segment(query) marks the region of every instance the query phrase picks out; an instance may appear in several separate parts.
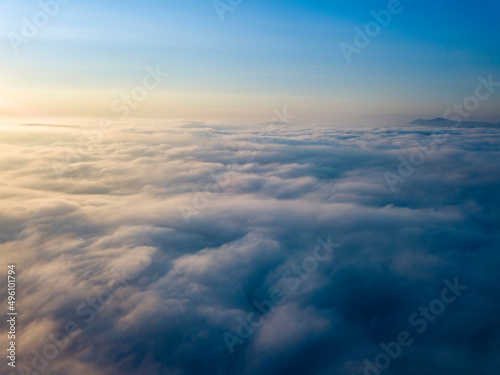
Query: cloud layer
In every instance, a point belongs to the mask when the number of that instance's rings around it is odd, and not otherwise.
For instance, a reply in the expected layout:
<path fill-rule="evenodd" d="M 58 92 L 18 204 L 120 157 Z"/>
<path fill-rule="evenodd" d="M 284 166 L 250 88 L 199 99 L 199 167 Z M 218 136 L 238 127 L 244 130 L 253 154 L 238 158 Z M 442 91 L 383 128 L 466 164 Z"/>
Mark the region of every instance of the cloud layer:
<path fill-rule="evenodd" d="M 84 129 L 68 127 L 16 126 L 2 128 L 0 211 L 0 254 L 3 265 L 17 263 L 19 320 L 18 363 L 44 374 L 221 374 L 362 374 L 381 351 L 380 344 L 396 341 L 399 332 L 408 331 L 414 340 L 382 373 L 386 374 L 494 374 L 500 365 L 499 234 L 500 142 L 497 129 L 447 129 L 448 138 L 403 182 L 397 183 L 392 193 L 383 174 L 397 171 L 401 156 L 408 158 L 411 152 L 432 141 L 429 127 L 345 129 L 301 129 L 289 127 L 237 128 L 191 123 L 165 126 L 146 124 L 116 125 L 76 158 L 73 150 Z M 409 318 L 441 295 L 446 280 L 456 279 L 468 288 L 419 334 Z M 276 289 L 283 297 L 244 339 L 239 334 L 250 313 L 260 312 L 255 305 L 269 300 Z M 337 244 L 333 256 L 314 264 L 307 260 L 327 237 Z M 44 354 L 54 337 L 68 340 L 52 360 Z M 224 339 L 225 332 L 239 338 L 231 353 Z M 67 330 L 69 322 L 79 331 Z"/>

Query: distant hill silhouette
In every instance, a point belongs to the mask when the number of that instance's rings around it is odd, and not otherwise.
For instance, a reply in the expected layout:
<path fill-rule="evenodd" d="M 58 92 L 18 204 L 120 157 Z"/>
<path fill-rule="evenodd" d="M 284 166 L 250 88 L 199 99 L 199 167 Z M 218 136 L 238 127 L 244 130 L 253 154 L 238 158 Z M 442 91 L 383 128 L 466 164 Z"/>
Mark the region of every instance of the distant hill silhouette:
<path fill-rule="evenodd" d="M 437 118 L 428 120 L 418 119 L 408 124 L 411 125 L 422 125 L 426 126 L 447 127 L 475 128 L 479 127 L 484 128 L 500 128 L 500 123 L 481 122 L 475 121 L 465 121 L 458 123 L 455 121 L 443 118 Z"/>

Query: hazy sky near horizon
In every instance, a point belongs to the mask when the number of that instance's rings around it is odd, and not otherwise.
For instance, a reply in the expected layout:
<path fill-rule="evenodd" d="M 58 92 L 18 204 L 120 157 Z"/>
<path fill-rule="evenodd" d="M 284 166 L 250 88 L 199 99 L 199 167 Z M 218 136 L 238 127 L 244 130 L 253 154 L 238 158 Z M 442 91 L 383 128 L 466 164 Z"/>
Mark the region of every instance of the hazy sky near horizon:
<path fill-rule="evenodd" d="M 417 117 L 440 117 L 447 108 L 473 94 L 480 76 L 491 76 L 500 82 L 499 3 L 493 0 L 442 2 L 424 0 L 400 2 L 400 10 L 369 44 L 347 62 L 340 45 L 343 41 L 354 46 L 355 26 L 363 29 L 373 18 L 370 12 L 388 9 L 388 1 L 279 1 L 245 0 L 219 17 L 212 0 L 156 1 L 73 0 L 63 5 L 32 38 L 23 33 L 23 25 L 42 10 L 40 2 L 4 0 L 0 4 L 0 72 L 2 83 L 0 90 L 0 118 L 33 118 L 42 121 L 53 117 L 114 118 L 124 113 L 111 109 L 113 103 L 143 81 L 147 67 L 159 67 L 170 75 L 142 101 L 128 111 L 128 116 L 135 118 L 181 118 L 206 121 L 234 121 L 246 123 L 272 120 L 273 109 L 286 107 L 298 122 L 327 124 L 382 123 L 404 122 Z M 500 89 L 472 115 L 470 119 L 499 120 Z M 25 38 L 17 53 L 12 46 L 13 34 Z"/>

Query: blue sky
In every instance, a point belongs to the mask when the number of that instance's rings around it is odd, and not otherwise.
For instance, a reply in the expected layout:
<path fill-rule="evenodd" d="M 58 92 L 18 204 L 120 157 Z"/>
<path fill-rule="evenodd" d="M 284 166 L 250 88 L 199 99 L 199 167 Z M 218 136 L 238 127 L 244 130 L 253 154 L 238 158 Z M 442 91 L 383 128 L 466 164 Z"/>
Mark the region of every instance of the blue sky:
<path fill-rule="evenodd" d="M 348 64 L 339 46 L 341 42 L 353 43 L 355 26 L 362 29 L 373 19 L 371 12 L 387 9 L 388 1 L 272 1 L 246 0 L 226 13 L 222 22 L 211 0 L 157 1 L 73 1 L 60 6 L 60 10 L 37 35 L 15 53 L 9 41 L 9 32 L 21 35 L 24 18 L 31 19 L 41 6 L 35 1 L 5 1 L 0 4 L 2 17 L 0 53 L 3 87 L 0 91 L 0 116 L 57 116 L 96 117 L 111 116 L 108 103 L 140 82 L 146 66 L 160 66 L 172 76 L 137 108 L 133 117 L 166 118 L 252 122 L 268 118 L 273 109 L 285 106 L 296 113 L 300 122 L 328 124 L 407 121 L 416 116 L 440 116 L 449 106 L 473 93 L 479 76 L 500 76 L 499 26 L 497 20 L 500 8 L 495 1 L 464 2 L 401 1 L 402 12 L 392 16 L 391 22 Z M 472 115 L 478 119 L 499 120 L 497 94 Z"/>

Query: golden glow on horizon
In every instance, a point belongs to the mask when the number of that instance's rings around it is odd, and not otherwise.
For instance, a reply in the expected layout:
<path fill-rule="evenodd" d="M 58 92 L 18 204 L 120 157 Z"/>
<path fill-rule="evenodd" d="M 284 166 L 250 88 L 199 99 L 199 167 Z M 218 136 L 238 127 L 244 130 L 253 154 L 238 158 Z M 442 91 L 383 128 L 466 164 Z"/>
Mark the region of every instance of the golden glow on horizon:
<path fill-rule="evenodd" d="M 288 113 L 294 115 L 293 122 L 301 123 L 330 122 L 340 124 L 345 121 L 351 122 L 356 118 L 366 118 L 373 115 L 381 116 L 381 108 L 391 107 L 398 113 L 402 113 L 401 103 L 376 102 L 359 99 L 332 97 L 296 96 L 288 95 L 226 93 L 194 92 L 160 90 L 149 93 L 145 100 L 130 107 L 126 119 L 138 118 L 153 119 L 181 119 L 205 121 L 225 121 L 252 124 L 272 121 L 276 109 L 281 110 L 286 106 Z M 61 89 L 48 91 L 39 89 L 24 92 L 13 90 L 11 94 L 13 100 L 23 103 L 28 110 L 23 110 L 6 100 L 0 101 L 0 117 L 9 120 L 20 120 L 28 118 L 35 122 L 45 122 L 49 119 L 58 118 L 106 118 L 119 120 L 123 113 L 112 110 L 112 104 L 122 96 L 123 92 L 115 90 L 83 90 Z"/>
<path fill-rule="evenodd" d="M 128 91 L 105 89 L 98 90 L 84 89 L 39 89 L 23 90 L 19 88 L 5 91 L 0 100 L 0 123 L 62 123 L 74 123 L 76 118 L 80 123 L 87 119 L 129 120 L 134 119 L 182 119 L 208 122 L 213 121 L 240 124 L 257 124 L 273 121 L 274 110 L 281 110 L 286 106 L 288 113 L 295 116 L 291 122 L 302 125 L 382 125 L 403 124 L 422 117 L 443 117 L 440 104 L 429 101 L 425 103 L 412 104 L 404 101 L 347 97 L 302 96 L 269 94 L 265 93 L 257 94 L 198 92 L 177 91 L 165 89 L 148 92 L 145 99 L 129 107 L 128 115 L 122 119 L 123 112 L 114 111 L 112 104 Z M 484 103 L 476 116 L 495 121 L 496 108 L 493 101 Z M 6 99 L 5 92 L 9 92 L 9 99 Z"/>

